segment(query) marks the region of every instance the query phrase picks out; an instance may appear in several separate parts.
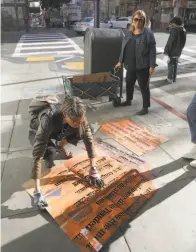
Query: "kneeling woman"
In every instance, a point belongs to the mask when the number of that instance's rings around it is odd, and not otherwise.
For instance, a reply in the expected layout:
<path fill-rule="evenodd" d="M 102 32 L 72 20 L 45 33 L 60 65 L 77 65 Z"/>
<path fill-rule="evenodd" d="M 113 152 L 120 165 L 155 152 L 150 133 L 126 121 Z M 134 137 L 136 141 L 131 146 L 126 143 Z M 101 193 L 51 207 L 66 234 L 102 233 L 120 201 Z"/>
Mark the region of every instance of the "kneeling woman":
<path fill-rule="evenodd" d="M 154 71 L 156 64 L 156 44 L 154 36 L 151 30 L 145 27 L 146 20 L 146 16 L 144 12 L 139 10 L 134 13 L 132 20 L 132 23 L 130 27 L 130 31 L 128 33 L 125 37 L 125 40 L 123 44 L 119 62 L 116 66 L 118 69 L 123 63 L 127 71 L 126 80 L 126 101 L 120 105 L 125 106 L 130 106 L 133 98 L 134 86 L 137 79 L 142 94 L 143 100 L 143 106 L 142 110 L 137 113 L 137 115 L 144 115 L 148 113 L 148 109 L 150 106 L 150 100 L 149 79 Z"/>

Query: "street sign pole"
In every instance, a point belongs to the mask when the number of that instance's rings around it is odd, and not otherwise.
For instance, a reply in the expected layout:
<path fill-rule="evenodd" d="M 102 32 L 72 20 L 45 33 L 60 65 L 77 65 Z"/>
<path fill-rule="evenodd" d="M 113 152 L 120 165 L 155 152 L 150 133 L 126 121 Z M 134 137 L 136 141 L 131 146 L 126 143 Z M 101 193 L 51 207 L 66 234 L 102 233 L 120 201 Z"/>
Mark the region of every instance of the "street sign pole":
<path fill-rule="evenodd" d="M 100 24 L 100 0 L 95 0 L 94 3 L 95 16 L 94 21 L 94 26 L 95 28 L 99 28 Z"/>

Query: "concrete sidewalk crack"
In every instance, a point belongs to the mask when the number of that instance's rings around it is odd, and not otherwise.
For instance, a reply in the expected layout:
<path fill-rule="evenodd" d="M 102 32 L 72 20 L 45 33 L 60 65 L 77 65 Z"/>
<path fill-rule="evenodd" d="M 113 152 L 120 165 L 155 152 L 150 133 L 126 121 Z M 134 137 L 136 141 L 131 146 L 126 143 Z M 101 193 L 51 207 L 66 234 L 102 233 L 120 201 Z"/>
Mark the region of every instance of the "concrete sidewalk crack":
<path fill-rule="evenodd" d="M 12 132 L 11 133 L 9 142 L 7 150 L 5 153 L 7 154 L 7 158 L 8 158 L 9 151 L 11 144 L 12 139 L 15 126 L 16 122 L 16 119 L 14 115 L 13 123 Z M 7 159 L 5 161 L 4 168 L 1 174 L 1 181 L 3 179 L 4 169 L 5 171 L 5 166 L 7 162 Z M 21 101 L 22 100 L 19 100 L 17 106 L 17 110 L 16 108 L 15 116 L 17 114 L 19 109 L 19 105 Z"/>
<path fill-rule="evenodd" d="M 39 212 L 39 210 L 38 209 L 34 209 L 34 210 L 22 212 L 23 213 L 19 213 L 6 216 L 4 216 L 0 219 L 11 218 L 12 218 L 12 217 L 21 215 L 35 212 Z"/>
<path fill-rule="evenodd" d="M 165 149 L 164 150 L 160 144 L 160 146 L 161 150 L 167 154 L 174 162 L 175 160 Z"/>
<path fill-rule="evenodd" d="M 123 234 L 123 237 L 128 248 L 130 252 L 131 252 L 131 249 L 125 236 Z"/>
<path fill-rule="evenodd" d="M 59 79 L 62 77 L 60 76 L 56 76 L 54 77 L 46 78 L 36 79 L 25 81 L 18 82 L 8 83 L 2 84 L 1 87 L 15 85 L 23 84 L 27 83 L 36 82 L 44 81 L 48 80 Z"/>

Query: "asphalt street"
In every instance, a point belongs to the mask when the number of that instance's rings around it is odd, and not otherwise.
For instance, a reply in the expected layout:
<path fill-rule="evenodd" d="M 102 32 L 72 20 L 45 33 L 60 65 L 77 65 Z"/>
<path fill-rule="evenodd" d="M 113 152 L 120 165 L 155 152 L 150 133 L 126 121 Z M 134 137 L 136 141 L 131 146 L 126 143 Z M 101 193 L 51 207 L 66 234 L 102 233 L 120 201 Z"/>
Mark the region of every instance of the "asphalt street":
<path fill-rule="evenodd" d="M 69 76 L 83 73 L 84 66 L 83 37 L 77 35 L 72 31 L 67 31 L 63 29 L 38 29 L 28 33 L 18 32 L 2 33 L 1 57 L 1 169 L 2 195 L 1 199 L 2 251 L 6 252 L 25 251 L 31 252 L 38 251 L 43 252 L 55 251 L 59 252 L 68 251 L 80 251 L 76 246 L 62 231 L 50 216 L 46 213 L 42 213 L 32 205 L 31 199 L 22 186 L 29 179 L 31 172 L 32 148 L 28 140 L 28 128 L 29 122 L 28 105 L 32 98 L 38 95 L 57 94 L 62 98 L 64 94 L 62 75 Z M 129 119 L 162 135 L 166 136 L 169 140 L 153 151 L 143 155 L 142 159 L 150 164 L 156 177 L 152 182 L 160 189 L 157 193 L 138 214 L 134 220 L 122 225 L 102 249 L 103 252 L 175 252 L 195 252 L 196 244 L 196 206 L 195 202 L 196 180 L 196 170 L 189 166 L 189 161 L 181 158 L 193 145 L 190 139 L 190 134 L 186 116 L 186 110 L 196 90 L 196 34 L 187 34 L 187 42 L 180 60 L 177 83 L 166 84 L 165 79 L 167 75 L 167 66 L 161 54 L 157 56 L 158 66 L 150 81 L 151 95 L 151 106 L 149 114 L 143 117 L 136 116 L 136 112 L 141 109 L 141 95 L 138 89 L 135 90 L 132 106 L 124 108 L 115 108 L 109 103 L 103 103 L 95 105 L 95 110 L 88 109 L 87 117 L 90 123 L 97 124 L 124 119 Z M 158 52 L 162 52 L 168 37 L 168 33 L 155 33 Z M 68 150 L 76 154 L 81 153 L 81 146 L 68 145 Z M 122 146 L 116 143 L 109 137 L 108 142 L 116 145 L 119 150 L 124 150 Z M 107 138 L 99 130 L 94 137 Z"/>

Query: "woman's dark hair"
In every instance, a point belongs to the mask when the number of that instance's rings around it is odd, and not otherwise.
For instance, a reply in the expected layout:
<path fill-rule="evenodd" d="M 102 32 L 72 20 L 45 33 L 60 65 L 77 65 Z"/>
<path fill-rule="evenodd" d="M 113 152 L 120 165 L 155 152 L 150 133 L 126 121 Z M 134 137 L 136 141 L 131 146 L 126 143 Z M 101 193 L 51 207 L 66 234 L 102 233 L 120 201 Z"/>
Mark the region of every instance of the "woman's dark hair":
<path fill-rule="evenodd" d="M 180 26 L 183 24 L 182 18 L 178 16 L 173 17 L 175 18 L 171 18 L 173 19 L 170 21 L 171 25 L 172 23 Z"/>

